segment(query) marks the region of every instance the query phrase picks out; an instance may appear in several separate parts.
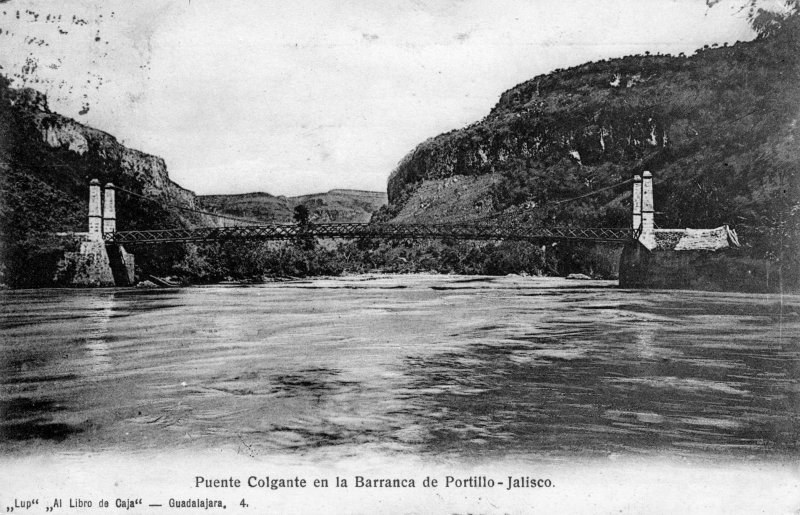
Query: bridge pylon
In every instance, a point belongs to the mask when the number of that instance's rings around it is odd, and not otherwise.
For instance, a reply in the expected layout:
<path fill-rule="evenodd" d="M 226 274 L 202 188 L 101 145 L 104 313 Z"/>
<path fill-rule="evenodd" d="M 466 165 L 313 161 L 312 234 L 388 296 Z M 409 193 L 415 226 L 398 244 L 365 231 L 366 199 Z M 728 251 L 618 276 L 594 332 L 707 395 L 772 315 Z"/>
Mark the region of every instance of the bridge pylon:
<path fill-rule="evenodd" d="M 105 185 L 104 193 L 103 220 L 102 232 L 104 237 L 113 233 L 116 232 L 115 198 L 114 185 L 110 182 Z"/>
<path fill-rule="evenodd" d="M 638 174 L 634 176 L 633 182 L 632 201 L 633 205 L 632 222 L 632 227 L 635 232 L 641 229 L 642 217 L 642 177 Z"/>
<path fill-rule="evenodd" d="M 135 284 L 134 256 L 130 254 L 119 244 L 113 241 L 113 237 L 116 232 L 115 189 L 113 183 L 106 183 L 104 192 L 99 181 L 95 178 L 90 181 L 89 190 L 88 233 L 83 233 L 84 239 L 77 250 L 65 252 L 63 269 L 70 272 L 63 275 L 62 279 L 65 284 L 72 286 L 126 286 Z"/>
<path fill-rule="evenodd" d="M 92 179 L 89 188 L 89 200 L 88 223 L 88 236 L 91 241 L 98 241 L 102 240 L 101 188 L 100 183 L 97 179 Z"/>
<path fill-rule="evenodd" d="M 641 188 L 641 231 L 639 237 L 639 242 L 651 251 L 656 247 L 654 216 L 653 187 L 653 180 L 652 175 L 649 171 L 645 171 L 642 175 Z"/>
<path fill-rule="evenodd" d="M 645 171 L 641 176 L 635 175 L 633 180 L 632 203 L 632 225 L 634 232 L 638 231 L 638 241 L 651 251 L 656 246 L 654 216 L 653 189 L 653 180 L 651 172 Z"/>

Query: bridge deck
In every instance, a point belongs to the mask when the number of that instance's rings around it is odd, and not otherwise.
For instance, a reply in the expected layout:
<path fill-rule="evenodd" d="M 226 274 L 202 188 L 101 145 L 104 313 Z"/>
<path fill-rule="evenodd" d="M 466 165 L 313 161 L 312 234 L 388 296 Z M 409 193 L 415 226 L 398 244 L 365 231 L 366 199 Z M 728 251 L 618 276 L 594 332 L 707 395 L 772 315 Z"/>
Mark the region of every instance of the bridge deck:
<path fill-rule="evenodd" d="M 380 224 L 358 223 L 321 223 L 304 225 L 294 224 L 272 224 L 245 226 L 131 231 L 116 232 L 106 236 L 107 241 L 119 244 L 152 244 L 176 242 L 206 242 L 240 240 L 289 240 L 319 238 L 404 240 L 411 239 L 499 240 L 536 241 L 575 240 L 617 242 L 629 241 L 636 236 L 631 228 L 521 227 L 505 227 L 497 225 L 441 224 Z"/>

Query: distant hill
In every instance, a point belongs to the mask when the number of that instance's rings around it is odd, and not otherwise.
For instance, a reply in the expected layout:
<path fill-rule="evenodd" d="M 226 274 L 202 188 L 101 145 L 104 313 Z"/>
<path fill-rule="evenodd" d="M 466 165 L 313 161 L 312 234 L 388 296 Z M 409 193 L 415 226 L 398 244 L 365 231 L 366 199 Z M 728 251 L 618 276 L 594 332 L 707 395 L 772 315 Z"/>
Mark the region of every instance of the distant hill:
<path fill-rule="evenodd" d="M 342 189 L 335 189 L 328 192 L 291 197 L 275 196 L 263 192 L 234 195 L 208 195 L 198 197 L 203 208 L 218 213 L 265 222 L 293 222 L 294 208 L 299 205 L 304 205 L 308 208 L 311 222 L 368 222 L 376 211 L 387 203 L 387 193 Z"/>
<path fill-rule="evenodd" d="M 800 255 L 800 33 L 797 24 L 786 24 L 787 28 L 758 39 L 725 47 L 700 49 L 694 56 L 640 55 L 589 63 L 532 78 L 503 93 L 487 117 L 465 128 L 438 135 L 418 145 L 396 166 L 388 181 L 389 204 L 378 216 L 385 220 L 412 221 L 445 221 L 468 220 L 525 204 L 543 206 L 624 181 L 647 169 L 655 175 L 656 223 L 662 227 L 713 227 L 728 223 L 738 230 L 745 247 L 764 255 L 795 255 Z M 542 209 L 539 216 L 548 223 L 625 227 L 630 224 L 630 187 L 626 186 L 552 210 Z"/>

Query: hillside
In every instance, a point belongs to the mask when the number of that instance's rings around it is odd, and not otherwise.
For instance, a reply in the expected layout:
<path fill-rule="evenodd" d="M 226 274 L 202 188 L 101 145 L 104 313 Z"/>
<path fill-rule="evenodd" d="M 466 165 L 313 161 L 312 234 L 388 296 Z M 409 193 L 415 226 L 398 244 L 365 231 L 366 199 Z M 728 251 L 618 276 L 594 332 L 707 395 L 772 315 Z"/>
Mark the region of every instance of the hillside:
<path fill-rule="evenodd" d="M 335 189 L 328 192 L 293 197 L 275 196 L 263 192 L 234 195 L 208 195 L 199 197 L 200 204 L 206 209 L 219 213 L 265 222 L 292 222 L 295 206 L 303 205 L 308 208 L 311 222 L 366 222 L 370 220 L 373 213 L 388 202 L 386 193 L 343 189 Z"/>
<path fill-rule="evenodd" d="M 85 231 L 88 202 L 88 182 L 96 177 L 104 184 L 109 182 L 143 196 L 158 199 L 161 203 L 193 208 L 196 200 L 194 193 L 170 181 L 163 159 L 123 146 L 112 135 L 84 125 L 49 110 L 46 97 L 35 90 L 9 88 L 7 80 L 0 76 L 0 197 L 2 201 L 2 224 L 0 234 L 4 241 L 24 239 L 28 233 L 60 231 Z M 155 203 L 121 194 L 116 196 L 120 229 L 149 228 L 206 223 L 205 219 L 186 211 L 165 211 Z"/>
<path fill-rule="evenodd" d="M 50 111 L 45 96 L 33 89 L 12 89 L 5 77 L 0 76 L 0 282 L 20 286 L 34 286 L 48 284 L 53 258 L 63 252 L 62 243 L 46 234 L 87 230 L 88 182 L 96 177 L 104 184 L 109 182 L 140 195 L 156 199 L 157 203 L 122 194 L 117 194 L 117 216 L 119 230 L 213 224 L 211 219 L 186 210 L 166 209 L 165 205 L 175 205 L 191 209 L 196 206 L 195 194 L 170 180 L 163 159 L 123 146 L 111 135 Z"/>
<path fill-rule="evenodd" d="M 543 206 L 620 182 L 648 169 L 655 177 L 656 223 L 662 227 L 712 227 L 727 223 L 736 228 L 747 247 L 766 255 L 776 255 L 797 247 L 800 216 L 798 169 L 800 165 L 800 43 L 796 24 L 776 34 L 727 47 L 701 49 L 693 56 L 644 55 L 590 63 L 532 78 L 503 93 L 498 103 L 484 119 L 469 126 L 426 140 L 409 153 L 391 174 L 388 185 L 389 206 L 379 215 L 383 219 L 428 221 L 469 219 L 525 203 Z M 626 186 L 544 214 L 549 222 L 610 226 L 629 226 L 630 194 Z"/>

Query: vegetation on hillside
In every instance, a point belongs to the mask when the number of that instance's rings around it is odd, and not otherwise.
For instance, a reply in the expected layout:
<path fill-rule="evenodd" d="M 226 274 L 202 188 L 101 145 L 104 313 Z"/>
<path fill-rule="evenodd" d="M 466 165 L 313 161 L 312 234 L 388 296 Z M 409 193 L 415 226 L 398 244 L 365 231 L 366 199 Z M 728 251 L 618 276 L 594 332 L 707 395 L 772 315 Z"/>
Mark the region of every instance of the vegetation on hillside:
<path fill-rule="evenodd" d="M 90 179 L 97 178 L 104 184 L 110 182 L 137 193 L 142 193 L 145 188 L 174 203 L 185 203 L 191 195 L 168 180 L 162 160 L 123 147 L 111 136 L 49 111 L 45 97 L 31 89 L 13 90 L 6 78 L 0 75 L 0 283 L 16 287 L 51 286 L 57 258 L 65 250 L 74 250 L 75 239 L 56 237 L 55 232 L 87 231 L 88 185 Z M 161 203 L 145 201 L 137 197 L 117 195 L 117 215 L 127 229 L 185 226 L 199 220 L 190 214 L 168 209 Z"/>
<path fill-rule="evenodd" d="M 546 247 L 526 242 L 495 242 L 409 241 L 395 242 L 351 241 L 330 245 L 323 245 L 310 240 L 301 240 L 293 242 L 229 242 L 209 244 L 173 245 L 170 251 L 176 259 L 172 262 L 148 263 L 142 266 L 144 273 L 160 276 L 170 276 L 187 283 L 214 283 L 222 280 L 253 281 L 258 282 L 271 278 L 316 276 L 320 275 L 333 276 L 349 273 L 415 273 L 422 272 L 439 273 L 499 275 L 515 274 L 542 275 L 564 275 L 570 271 L 570 263 Z M 619 252 L 610 247 L 603 249 L 595 249 L 590 257 L 582 254 L 583 261 L 592 265 L 586 270 L 594 276 L 613 277 Z"/>
<path fill-rule="evenodd" d="M 800 27 L 797 2 L 791 1 L 781 16 L 752 4 L 750 18 L 760 37 L 752 42 L 699 49 L 694 56 L 644 55 L 594 62 L 536 77 L 505 92 L 487 117 L 468 127 L 433 138 L 420 145 L 399 164 L 389 182 L 390 204 L 383 213 L 398 213 L 405 202 L 420 201 L 414 196 L 423 182 L 455 175 L 501 174 L 489 199 L 497 213 L 521 205 L 535 206 L 530 215 L 541 223 L 612 227 L 624 227 L 630 225 L 630 185 L 610 189 L 599 195 L 564 204 L 557 203 L 627 180 L 647 169 L 655 175 L 656 223 L 662 227 L 714 227 L 727 223 L 736 229 L 749 255 L 778 261 L 796 269 L 800 246 L 800 127 Z"/>

